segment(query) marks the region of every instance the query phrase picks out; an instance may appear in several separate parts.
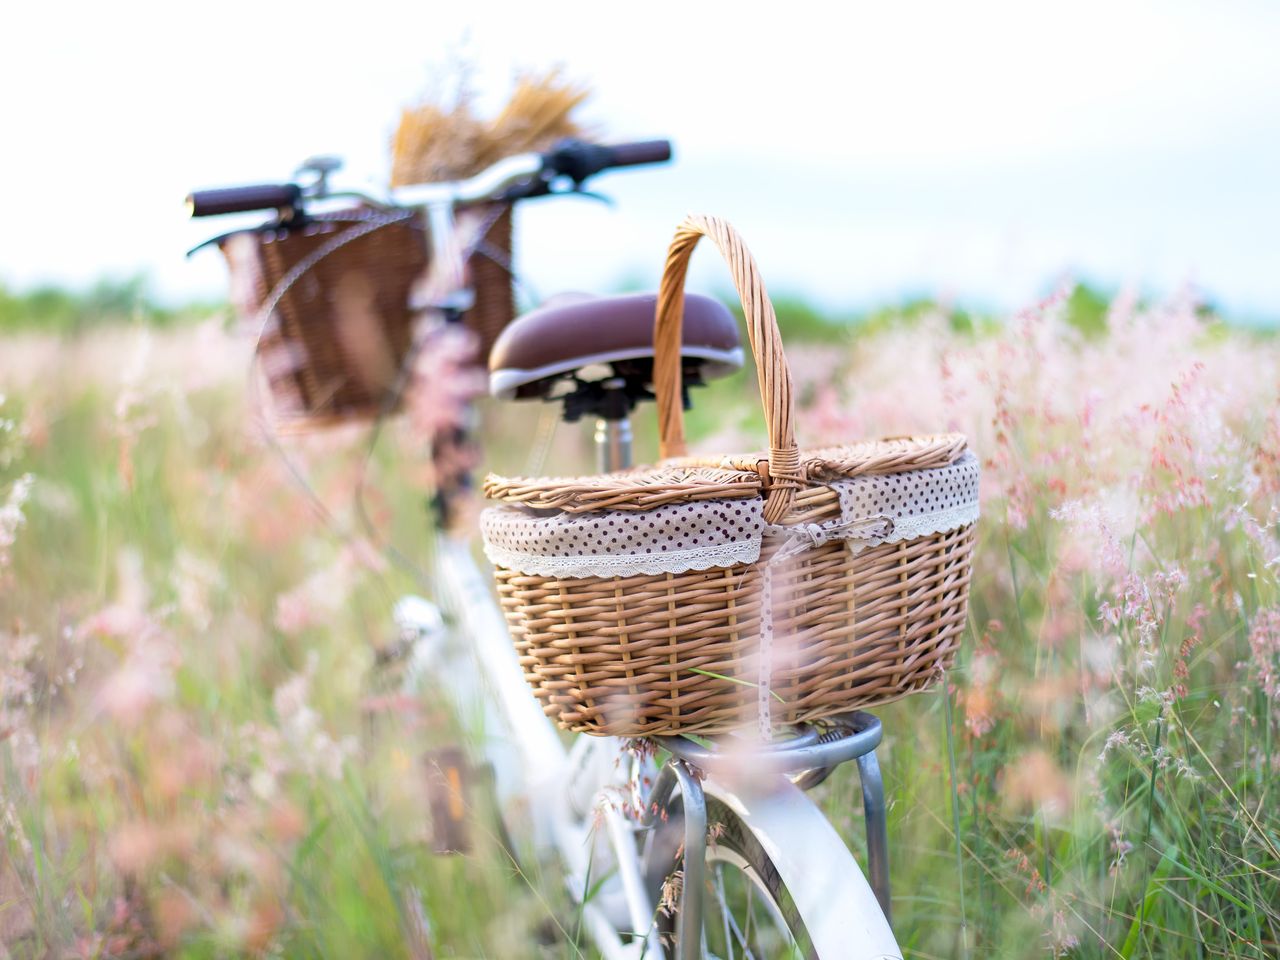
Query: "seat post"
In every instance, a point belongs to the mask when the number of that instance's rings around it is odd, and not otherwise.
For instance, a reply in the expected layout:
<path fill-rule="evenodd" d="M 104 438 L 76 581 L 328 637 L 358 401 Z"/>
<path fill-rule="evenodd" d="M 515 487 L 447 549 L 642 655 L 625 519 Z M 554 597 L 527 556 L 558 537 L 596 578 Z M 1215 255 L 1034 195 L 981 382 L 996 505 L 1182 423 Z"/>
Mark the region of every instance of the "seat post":
<path fill-rule="evenodd" d="M 626 416 L 619 419 L 598 418 L 595 422 L 594 438 L 597 450 L 599 468 L 601 472 L 612 472 L 628 468 L 632 465 L 632 434 L 630 418 Z"/>
<path fill-rule="evenodd" d="M 626 382 L 619 377 L 603 383 L 606 390 L 606 399 L 597 409 L 600 414 L 595 421 L 594 438 L 597 451 L 597 462 L 600 472 L 612 472 L 628 468 L 632 465 L 632 432 L 629 414 L 630 406 L 624 393 Z"/>

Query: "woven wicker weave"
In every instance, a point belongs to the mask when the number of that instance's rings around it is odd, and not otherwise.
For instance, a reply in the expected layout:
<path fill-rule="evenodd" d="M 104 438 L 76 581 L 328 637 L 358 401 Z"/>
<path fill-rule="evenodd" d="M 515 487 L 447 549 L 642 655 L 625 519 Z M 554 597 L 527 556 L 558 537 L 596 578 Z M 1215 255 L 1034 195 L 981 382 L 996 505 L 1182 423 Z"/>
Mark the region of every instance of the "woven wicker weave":
<path fill-rule="evenodd" d="M 246 321 L 262 332 L 258 347 L 278 422 L 286 430 L 305 429 L 392 411 L 396 404 L 387 395 L 410 351 L 414 318 L 409 306 L 411 288 L 427 268 L 426 237 L 418 221 L 407 216 L 390 216 L 364 207 L 310 219 L 299 226 L 234 234 L 219 241 L 238 286 L 248 287 L 246 300 L 239 305 Z M 479 335 L 483 357 L 516 312 L 510 272 L 512 220 L 510 207 L 488 214 L 491 223 L 480 248 L 468 261 L 477 300 L 465 317 L 466 325 Z M 275 301 L 265 325 L 260 312 Z"/>
<path fill-rule="evenodd" d="M 527 679 L 549 715 L 568 730 L 625 736 L 718 732 L 751 724 L 761 714 L 754 681 L 764 619 L 781 641 L 772 660 L 773 721 L 784 723 L 809 721 L 902 697 L 932 684 L 954 657 L 965 623 L 973 534 L 970 523 L 944 532 L 852 550 L 842 541 L 822 542 L 770 567 L 779 542 L 766 542 L 758 562 L 724 568 L 620 577 L 550 577 L 497 567 L 496 579 L 501 602 Z M 629 512 L 671 503 L 764 497 L 764 520 L 789 527 L 839 519 L 839 495 L 825 483 L 844 478 L 947 466 L 966 449 L 959 435 L 896 439 L 800 453 L 794 438 L 791 378 L 772 306 L 749 253 L 732 227 L 715 218 L 691 217 L 682 224 L 670 249 L 660 291 L 655 331 L 655 383 L 663 458 L 658 467 L 587 478 L 538 480 L 489 477 L 484 488 L 491 497 L 540 510 Z M 771 449 L 766 454 L 694 460 L 685 457 L 679 361 L 682 292 L 688 260 L 700 236 L 710 236 L 729 264 L 743 303 L 758 372 Z M 770 615 L 762 619 L 764 596 L 770 599 Z"/>
<path fill-rule="evenodd" d="M 768 477 L 761 466 L 769 461 L 763 452 L 723 458 L 678 457 L 665 460 L 660 466 L 585 477 L 508 478 L 491 475 L 485 479 L 484 492 L 488 498 L 536 509 L 556 509 L 572 513 L 596 510 L 646 510 L 670 502 L 718 499 L 746 499 L 763 495 Z M 800 464 L 809 480 L 830 480 L 937 467 L 952 463 L 966 447 L 966 439 L 958 433 L 921 437 L 902 437 L 803 452 Z"/>

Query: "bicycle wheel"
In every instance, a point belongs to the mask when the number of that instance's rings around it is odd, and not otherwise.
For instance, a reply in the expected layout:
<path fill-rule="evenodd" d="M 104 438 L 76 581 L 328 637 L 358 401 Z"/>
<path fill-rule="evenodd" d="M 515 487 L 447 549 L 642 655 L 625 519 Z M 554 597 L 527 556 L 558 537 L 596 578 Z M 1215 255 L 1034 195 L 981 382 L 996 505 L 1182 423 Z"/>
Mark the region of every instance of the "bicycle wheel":
<path fill-rule="evenodd" d="M 760 960 L 778 958 L 820 960 L 796 904 L 774 864 L 749 826 L 719 798 L 706 796 L 709 837 L 706 859 L 706 888 L 703 898 L 704 956 L 709 960 Z M 671 880 L 680 866 L 679 855 L 683 837 L 682 806 L 678 798 L 669 807 L 668 817 L 655 834 L 648 859 L 648 877 L 655 901 L 667 905 L 658 914 L 658 925 L 670 957 L 675 957 L 677 885 Z"/>

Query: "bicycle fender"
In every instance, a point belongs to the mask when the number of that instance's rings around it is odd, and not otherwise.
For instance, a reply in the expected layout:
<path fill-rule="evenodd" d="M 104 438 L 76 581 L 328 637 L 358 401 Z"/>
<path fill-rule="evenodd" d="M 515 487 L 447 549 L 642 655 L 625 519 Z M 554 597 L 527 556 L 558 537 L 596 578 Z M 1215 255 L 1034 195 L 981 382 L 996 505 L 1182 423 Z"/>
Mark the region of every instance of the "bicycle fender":
<path fill-rule="evenodd" d="M 902 954 L 870 886 L 849 849 L 829 821 L 804 792 L 785 779 L 767 779 L 762 782 L 727 785 L 710 778 L 704 784 L 704 792 L 719 799 L 738 815 L 756 836 L 790 892 L 818 956 L 825 960 L 902 960 Z"/>

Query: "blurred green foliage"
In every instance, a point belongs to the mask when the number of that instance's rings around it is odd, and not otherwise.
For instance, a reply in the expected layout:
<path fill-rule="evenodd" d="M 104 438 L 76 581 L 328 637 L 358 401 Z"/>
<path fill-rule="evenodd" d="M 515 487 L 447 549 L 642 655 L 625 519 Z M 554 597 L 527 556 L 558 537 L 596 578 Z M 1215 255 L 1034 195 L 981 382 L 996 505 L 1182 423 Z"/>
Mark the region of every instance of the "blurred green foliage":
<path fill-rule="evenodd" d="M 103 278 L 80 290 L 50 283 L 19 291 L 0 280 L 0 334 L 26 330 L 71 335 L 110 325 L 137 324 L 166 328 L 200 320 L 227 310 L 227 303 L 214 301 L 166 305 L 158 302 L 144 274 L 123 278 Z M 840 343 L 857 336 L 873 335 L 895 327 L 913 327 L 924 318 L 943 315 L 954 332 L 964 334 L 988 333 L 1003 322 L 995 312 L 972 310 L 926 296 L 910 296 L 898 302 L 864 311 L 831 311 L 796 293 L 783 293 L 772 298 L 783 334 L 792 342 Z M 1108 331 L 1108 314 L 1114 291 L 1088 283 L 1079 283 L 1064 304 L 1068 323 L 1090 338 L 1103 335 Z M 733 291 L 722 291 L 719 296 L 742 319 L 741 307 Z M 1205 306 L 1198 311 L 1208 319 L 1218 317 L 1213 307 Z M 619 291 L 641 290 L 641 286 L 629 281 L 620 285 Z M 1243 324 L 1256 329 L 1270 329 L 1270 324 L 1253 322 Z"/>
<path fill-rule="evenodd" d="M 1082 283 L 1075 286 L 1066 303 L 1066 321 L 1087 336 L 1100 336 L 1108 331 L 1108 313 L 1113 296 L 1087 284 Z"/>
<path fill-rule="evenodd" d="M 28 330 L 62 334 L 78 334 L 94 328 L 125 323 L 139 323 L 160 327 L 169 327 L 208 316 L 222 307 L 218 304 L 192 303 L 176 306 L 164 306 L 157 302 L 144 275 L 137 275 L 127 278 L 103 278 L 82 290 L 47 283 L 20 292 L 0 281 L 0 333 Z"/>
<path fill-rule="evenodd" d="M 926 297 L 914 297 L 869 311 L 844 313 L 827 311 L 793 293 L 772 296 L 781 331 L 789 342 L 846 342 L 852 337 L 876 334 L 895 327 L 913 327 L 926 317 L 944 316 L 953 331 L 964 334 L 977 332 L 997 323 L 995 317 L 976 313 Z M 723 298 L 741 320 L 742 308 L 734 296 L 726 294 Z"/>

